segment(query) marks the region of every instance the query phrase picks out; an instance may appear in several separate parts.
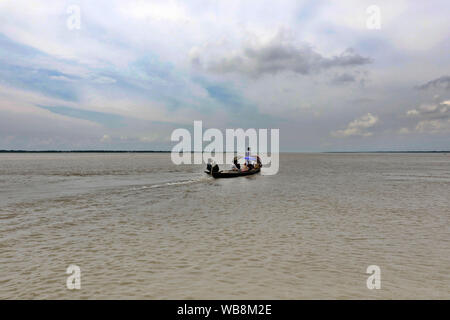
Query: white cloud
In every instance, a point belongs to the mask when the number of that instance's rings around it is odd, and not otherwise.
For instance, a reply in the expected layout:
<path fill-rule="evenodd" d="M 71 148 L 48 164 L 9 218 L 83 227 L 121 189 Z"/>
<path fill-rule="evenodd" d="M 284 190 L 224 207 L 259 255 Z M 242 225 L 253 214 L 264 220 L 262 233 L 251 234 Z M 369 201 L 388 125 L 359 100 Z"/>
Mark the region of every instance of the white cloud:
<path fill-rule="evenodd" d="M 429 133 L 433 134 L 440 133 L 445 133 L 450 132 L 450 119 L 446 119 L 448 120 L 425 120 L 419 121 L 415 128 L 415 130 L 421 133 Z"/>
<path fill-rule="evenodd" d="M 450 100 L 446 100 L 448 101 L 442 101 L 441 103 L 433 104 L 424 104 L 420 106 L 416 109 L 412 109 L 407 111 L 407 116 L 417 117 L 438 118 L 450 118 Z"/>
<path fill-rule="evenodd" d="M 105 142 L 109 142 L 111 141 L 111 137 L 109 135 L 105 134 L 104 134 L 100 140 L 100 142 L 105 143 Z"/>
<path fill-rule="evenodd" d="M 378 117 L 368 113 L 368 114 L 356 119 L 349 123 L 345 129 L 339 130 L 332 132 L 332 135 L 336 137 L 362 136 L 364 137 L 371 136 L 373 133 L 367 130 L 368 129 L 374 126 L 378 123 Z"/>
<path fill-rule="evenodd" d="M 419 113 L 417 110 L 413 109 L 414 110 L 409 110 L 407 111 L 407 115 L 410 116 L 418 115 Z"/>
<path fill-rule="evenodd" d="M 406 114 L 410 117 L 414 119 L 419 119 L 414 129 L 416 132 L 423 133 L 429 133 L 433 134 L 442 133 L 446 133 L 450 131 L 450 100 L 446 100 L 439 103 L 433 104 L 424 104 L 420 106 L 416 109 L 408 110 Z"/>
<path fill-rule="evenodd" d="M 72 79 L 71 79 L 65 76 L 50 76 L 50 79 L 60 81 L 65 81 L 70 82 L 74 80 Z"/>

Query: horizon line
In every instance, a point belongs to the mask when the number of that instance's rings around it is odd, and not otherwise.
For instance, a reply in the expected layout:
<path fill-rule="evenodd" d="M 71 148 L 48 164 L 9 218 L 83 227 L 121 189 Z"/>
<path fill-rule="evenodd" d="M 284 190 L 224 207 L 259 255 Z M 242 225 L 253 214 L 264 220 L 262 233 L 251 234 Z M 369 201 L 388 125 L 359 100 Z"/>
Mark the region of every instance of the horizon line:
<path fill-rule="evenodd" d="M 4 149 L 5 150 L 0 150 L 0 153 L 170 153 L 173 151 L 161 150 L 101 150 L 103 149 L 95 150 L 32 150 L 12 149 L 8 150 Z M 394 150 L 374 150 L 370 151 L 282 151 L 278 153 L 450 153 L 450 150 L 406 150 L 402 151 Z M 205 153 L 202 151 L 186 151 L 186 153 Z M 236 153 L 237 151 L 232 152 L 217 152 L 220 153 Z"/>

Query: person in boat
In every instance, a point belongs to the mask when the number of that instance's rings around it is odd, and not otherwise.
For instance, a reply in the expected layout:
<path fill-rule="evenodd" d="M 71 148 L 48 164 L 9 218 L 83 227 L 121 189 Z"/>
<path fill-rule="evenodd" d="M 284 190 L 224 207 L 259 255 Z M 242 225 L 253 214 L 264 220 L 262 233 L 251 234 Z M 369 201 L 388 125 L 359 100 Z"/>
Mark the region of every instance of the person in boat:
<path fill-rule="evenodd" d="M 240 170 L 241 168 L 239 163 L 238 162 L 238 158 L 236 157 L 235 156 L 233 162 L 232 166 L 232 170 Z"/>
<path fill-rule="evenodd" d="M 249 162 L 250 163 L 249 159 L 250 161 L 250 147 L 248 147 L 245 155 L 245 159 L 246 159 L 245 163 L 248 167 Z"/>
<path fill-rule="evenodd" d="M 212 167 L 211 173 L 219 172 L 219 167 L 215 162 L 214 165 Z"/>
<path fill-rule="evenodd" d="M 212 160 L 210 159 L 208 159 L 208 161 L 207 165 L 206 170 L 211 173 L 212 167 Z"/>
<path fill-rule="evenodd" d="M 260 157 L 258 156 L 256 156 L 257 163 L 255 167 L 257 168 L 261 168 L 262 167 L 262 163 Z"/>

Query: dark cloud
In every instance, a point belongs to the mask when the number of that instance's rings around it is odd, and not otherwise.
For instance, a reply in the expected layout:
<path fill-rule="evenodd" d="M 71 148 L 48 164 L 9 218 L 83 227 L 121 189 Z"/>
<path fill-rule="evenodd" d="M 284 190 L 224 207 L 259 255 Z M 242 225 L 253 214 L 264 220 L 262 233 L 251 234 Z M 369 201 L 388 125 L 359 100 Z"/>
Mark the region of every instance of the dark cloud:
<path fill-rule="evenodd" d="M 375 100 L 371 98 L 361 97 L 363 98 L 356 98 L 347 100 L 351 103 L 356 104 L 366 104 L 372 102 L 376 101 Z"/>
<path fill-rule="evenodd" d="M 208 70 L 215 73 L 238 73 L 253 77 L 258 77 L 267 74 L 274 74 L 282 72 L 293 72 L 299 74 L 306 75 L 328 69 L 340 67 L 342 68 L 360 66 L 370 63 L 371 59 L 360 55 L 350 48 L 338 55 L 331 57 L 326 57 L 317 52 L 310 46 L 306 45 L 298 46 L 281 35 L 278 35 L 270 41 L 264 44 L 246 44 L 240 51 L 218 59 L 212 58 L 207 66 Z"/>
<path fill-rule="evenodd" d="M 355 82 L 356 80 L 355 76 L 351 75 L 353 74 L 343 73 L 345 74 L 341 74 L 334 77 L 331 82 L 333 84 L 345 84 Z"/>
<path fill-rule="evenodd" d="M 442 88 L 446 90 L 450 90 L 450 76 L 442 76 L 442 77 L 432 80 L 424 84 L 417 87 L 418 89 L 425 90 L 432 88 Z"/>
<path fill-rule="evenodd" d="M 322 58 L 323 68 L 338 67 L 358 66 L 367 64 L 371 63 L 371 59 L 367 57 L 364 57 L 356 53 L 353 49 L 349 48 L 339 55 L 331 58 Z"/>

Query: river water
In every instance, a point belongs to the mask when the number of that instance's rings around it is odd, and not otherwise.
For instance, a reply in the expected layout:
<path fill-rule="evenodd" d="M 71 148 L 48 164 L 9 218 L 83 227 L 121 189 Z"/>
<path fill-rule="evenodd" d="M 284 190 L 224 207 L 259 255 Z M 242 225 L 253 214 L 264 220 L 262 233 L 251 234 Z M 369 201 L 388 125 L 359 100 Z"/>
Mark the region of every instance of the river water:
<path fill-rule="evenodd" d="M 257 175 L 232 179 L 214 179 L 203 173 L 203 165 L 172 165 L 169 153 L 19 153 L 0 155 L 0 299 L 256 299 L 389 299 L 450 298 L 450 154 L 281 154 L 279 174 L 271 176 Z M 71 263 L 80 267 L 81 290 L 68 290 L 66 269 Z M 370 264 L 380 267 L 381 289 L 368 290 L 366 269 Z"/>

